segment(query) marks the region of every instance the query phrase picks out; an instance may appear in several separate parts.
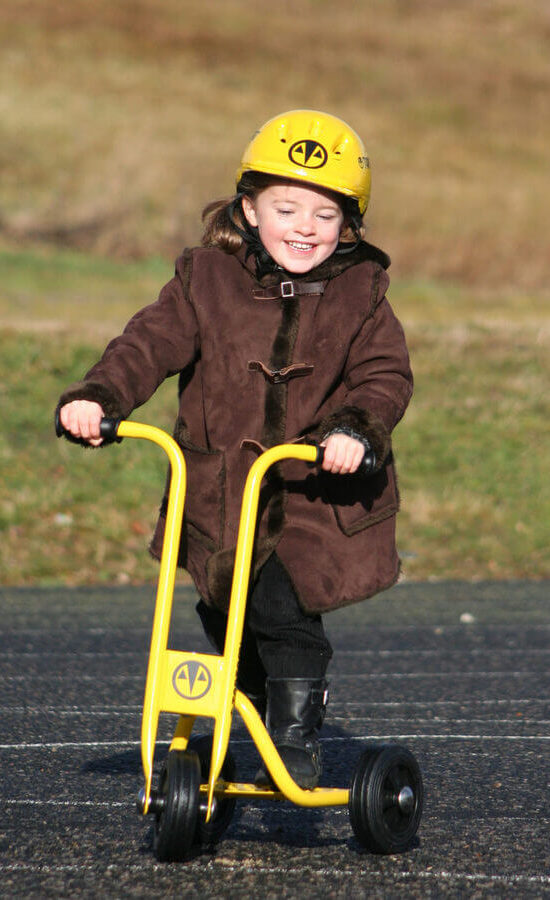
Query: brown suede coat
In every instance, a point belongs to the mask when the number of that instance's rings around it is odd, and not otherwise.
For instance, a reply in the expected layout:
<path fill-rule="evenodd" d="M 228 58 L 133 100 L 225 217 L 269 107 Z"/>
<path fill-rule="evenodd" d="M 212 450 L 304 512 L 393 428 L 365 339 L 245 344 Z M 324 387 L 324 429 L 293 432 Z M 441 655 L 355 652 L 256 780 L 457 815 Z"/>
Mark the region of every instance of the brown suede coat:
<path fill-rule="evenodd" d="M 305 610 L 319 612 L 362 600 L 395 583 L 399 570 L 394 534 L 398 495 L 390 442 L 391 432 L 404 413 L 412 392 L 412 378 L 403 331 L 386 298 L 388 257 L 372 246 L 362 242 L 352 254 L 332 257 L 315 270 L 286 283 L 281 297 L 280 276 L 265 276 L 259 284 L 252 260 L 246 261 L 244 251 L 232 256 L 212 247 L 187 251 L 177 260 L 175 276 L 163 289 L 157 302 L 138 312 L 84 379 L 64 392 L 59 405 L 77 398 L 99 401 L 106 415 L 125 416 L 148 399 L 167 375 L 179 374 L 179 412 L 174 433 L 188 464 L 188 492 L 179 562 L 189 570 L 203 599 L 223 607 L 227 605 L 243 486 L 249 467 L 261 447 L 306 438 L 319 439 L 340 425 L 368 438 L 377 455 L 377 470 L 373 476 L 329 476 L 294 460 L 280 463 L 271 470 L 263 488 L 254 562 L 256 572 L 274 550 L 288 571 Z M 159 555 L 164 524 L 165 498 L 151 549 Z"/>

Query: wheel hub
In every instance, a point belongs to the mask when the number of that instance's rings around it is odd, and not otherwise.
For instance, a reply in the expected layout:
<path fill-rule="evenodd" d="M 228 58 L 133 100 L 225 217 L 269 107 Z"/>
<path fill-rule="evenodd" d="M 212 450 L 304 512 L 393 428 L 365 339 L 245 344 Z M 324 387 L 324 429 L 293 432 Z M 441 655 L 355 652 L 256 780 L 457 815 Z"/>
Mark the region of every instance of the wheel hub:
<path fill-rule="evenodd" d="M 405 786 L 400 791 L 397 798 L 397 804 L 401 812 L 406 815 L 409 815 L 413 812 L 415 804 L 415 798 L 414 793 L 410 786 Z"/>
<path fill-rule="evenodd" d="M 147 812 L 150 814 L 159 814 L 163 811 L 165 804 L 165 797 L 159 794 L 158 791 L 152 790 L 150 793 L 150 798 Z M 145 810 L 145 800 L 146 796 L 144 787 L 139 792 L 136 801 L 136 808 L 138 813 L 143 815 Z"/>

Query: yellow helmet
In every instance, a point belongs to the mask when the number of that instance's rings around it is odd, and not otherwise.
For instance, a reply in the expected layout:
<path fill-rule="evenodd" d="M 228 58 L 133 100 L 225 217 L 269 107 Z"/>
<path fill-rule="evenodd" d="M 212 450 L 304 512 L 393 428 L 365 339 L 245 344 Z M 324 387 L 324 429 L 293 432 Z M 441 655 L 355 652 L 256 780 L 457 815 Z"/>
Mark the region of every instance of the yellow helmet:
<path fill-rule="evenodd" d="M 264 124 L 254 136 L 244 151 L 236 178 L 237 186 L 246 171 L 255 171 L 317 185 L 357 200 L 361 216 L 366 210 L 369 202 L 371 181 L 369 160 L 363 143 L 357 134 L 341 119 L 322 112 L 310 110 L 293 110 L 274 117 Z"/>

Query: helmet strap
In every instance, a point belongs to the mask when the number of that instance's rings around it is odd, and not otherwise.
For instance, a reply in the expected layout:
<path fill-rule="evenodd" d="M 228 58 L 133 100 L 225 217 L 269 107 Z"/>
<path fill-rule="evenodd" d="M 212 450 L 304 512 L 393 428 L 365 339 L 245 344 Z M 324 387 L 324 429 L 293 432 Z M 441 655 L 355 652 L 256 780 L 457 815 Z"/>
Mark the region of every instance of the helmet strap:
<path fill-rule="evenodd" d="M 242 199 L 245 193 L 239 192 L 231 203 L 228 209 L 229 216 L 235 229 L 243 239 L 247 245 L 246 254 L 246 260 L 251 255 L 255 256 L 256 272 L 257 279 L 261 279 L 264 275 L 273 273 L 278 270 L 283 271 L 265 248 L 260 238 L 258 228 L 249 224 L 244 214 L 242 207 Z M 237 223 L 235 213 L 239 214 L 245 224 L 244 228 Z"/>
<path fill-rule="evenodd" d="M 349 218 L 349 224 L 355 238 L 355 242 L 347 242 L 339 244 L 337 249 L 335 250 L 335 254 L 342 255 L 346 255 L 355 251 L 362 241 L 361 231 L 362 223 L 362 217 L 358 211 L 357 212 L 353 212 Z"/>
<path fill-rule="evenodd" d="M 354 243 L 339 244 L 336 250 L 334 251 L 335 255 L 346 255 L 354 252 L 359 246 L 362 240 L 363 239 L 359 237 Z"/>

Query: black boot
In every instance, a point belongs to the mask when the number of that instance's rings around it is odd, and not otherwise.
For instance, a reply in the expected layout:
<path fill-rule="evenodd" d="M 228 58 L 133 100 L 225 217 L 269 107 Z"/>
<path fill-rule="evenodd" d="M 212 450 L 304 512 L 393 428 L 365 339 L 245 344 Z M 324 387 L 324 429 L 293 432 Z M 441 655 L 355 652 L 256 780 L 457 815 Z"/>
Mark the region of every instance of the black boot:
<path fill-rule="evenodd" d="M 328 684 L 324 678 L 311 679 L 303 678 L 268 678 L 266 684 L 267 698 L 266 724 L 269 733 L 291 777 L 302 789 L 312 789 L 317 786 L 321 772 L 321 751 L 318 737 L 325 715 L 328 696 Z M 272 787 L 272 780 L 263 765 L 254 779 L 257 787 Z"/>

